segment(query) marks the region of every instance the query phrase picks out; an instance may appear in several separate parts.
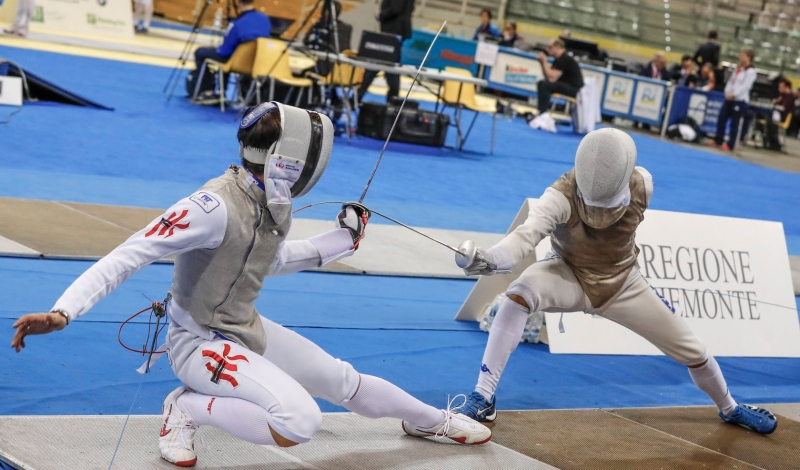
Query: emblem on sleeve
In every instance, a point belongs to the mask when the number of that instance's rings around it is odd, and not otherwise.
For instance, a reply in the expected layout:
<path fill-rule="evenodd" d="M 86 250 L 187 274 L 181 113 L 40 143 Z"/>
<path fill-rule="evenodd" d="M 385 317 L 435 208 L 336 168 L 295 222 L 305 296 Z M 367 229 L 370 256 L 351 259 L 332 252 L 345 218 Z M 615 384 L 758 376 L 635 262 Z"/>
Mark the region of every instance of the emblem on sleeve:
<path fill-rule="evenodd" d="M 182 230 L 186 229 L 190 226 L 190 222 L 182 223 L 178 223 L 188 215 L 188 210 L 184 209 L 179 216 L 175 211 L 167 218 L 162 217 L 160 221 L 155 224 L 145 235 L 145 238 L 149 237 L 154 234 L 159 237 L 164 236 L 164 238 L 168 238 L 172 236 L 175 230 Z"/>
<path fill-rule="evenodd" d="M 206 213 L 210 213 L 220 205 L 219 201 L 211 195 L 205 192 L 199 192 L 188 198 L 195 203 L 203 209 Z"/>

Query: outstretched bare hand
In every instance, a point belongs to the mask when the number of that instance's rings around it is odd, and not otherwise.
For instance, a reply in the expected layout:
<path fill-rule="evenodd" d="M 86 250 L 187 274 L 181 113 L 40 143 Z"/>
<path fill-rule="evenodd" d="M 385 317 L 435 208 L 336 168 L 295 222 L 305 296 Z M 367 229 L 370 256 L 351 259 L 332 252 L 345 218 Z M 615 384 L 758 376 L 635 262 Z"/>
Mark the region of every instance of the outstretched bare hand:
<path fill-rule="evenodd" d="M 34 313 L 23 316 L 14 323 L 12 327 L 17 329 L 11 343 L 11 347 L 16 349 L 16 352 L 20 352 L 25 346 L 25 337 L 29 335 L 37 335 L 46 334 L 63 329 L 67 325 L 67 321 L 65 317 L 58 313 Z"/>

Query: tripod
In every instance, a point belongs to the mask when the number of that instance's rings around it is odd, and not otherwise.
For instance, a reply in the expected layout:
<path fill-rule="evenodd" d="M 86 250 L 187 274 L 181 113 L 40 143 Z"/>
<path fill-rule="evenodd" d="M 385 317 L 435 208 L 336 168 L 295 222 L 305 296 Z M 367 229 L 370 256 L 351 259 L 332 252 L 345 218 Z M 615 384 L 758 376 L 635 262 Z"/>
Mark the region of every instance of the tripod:
<path fill-rule="evenodd" d="M 167 101 L 170 101 L 180 77 L 179 71 L 184 68 L 190 54 L 193 46 L 197 40 L 197 36 L 201 30 L 204 19 L 209 7 L 213 2 L 213 0 L 204 0 L 204 3 L 197 17 L 197 19 L 179 57 L 176 65 L 172 70 L 168 80 L 162 92 L 169 90 Z M 216 0 L 219 2 L 222 0 Z"/>

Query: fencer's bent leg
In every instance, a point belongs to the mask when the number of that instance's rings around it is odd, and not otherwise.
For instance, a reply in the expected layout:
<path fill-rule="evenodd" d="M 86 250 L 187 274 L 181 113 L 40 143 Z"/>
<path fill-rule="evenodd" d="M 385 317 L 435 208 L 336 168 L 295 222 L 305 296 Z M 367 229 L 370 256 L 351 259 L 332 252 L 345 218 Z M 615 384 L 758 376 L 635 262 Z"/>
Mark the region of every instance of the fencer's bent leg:
<path fill-rule="evenodd" d="M 476 390 L 489 400 L 494 393 L 502 373 L 511 354 L 519 344 L 530 311 L 555 312 L 583 311 L 590 307 L 590 303 L 570 268 L 559 257 L 553 257 L 535 263 L 525 270 L 522 274 L 507 290 L 507 300 L 500 306 L 491 327 L 479 374 Z"/>
<path fill-rule="evenodd" d="M 251 427 L 252 435 L 244 436 L 248 441 L 260 443 L 268 440 L 264 428 L 271 429 L 273 438 L 280 446 L 306 442 L 312 438 L 321 425 L 321 413 L 316 403 L 306 390 L 283 370 L 263 357 L 235 343 L 219 339 L 212 341 L 193 341 L 181 345 L 180 328 L 171 326 L 169 340 L 173 348 L 195 347 L 189 355 L 179 350 L 170 352 L 174 372 L 182 382 L 198 393 L 205 396 L 203 400 L 191 400 L 180 397 L 180 405 L 193 404 L 189 410 L 183 410 L 199 422 L 203 422 L 202 413 L 210 413 L 207 423 L 237 435 L 236 427 L 242 427 L 233 415 L 226 415 L 223 410 L 248 406 L 247 401 L 265 410 L 265 414 L 253 413 L 253 419 L 264 418 Z M 213 405 L 210 398 L 215 398 Z"/>
<path fill-rule="evenodd" d="M 305 388 L 312 396 L 322 398 L 332 403 L 341 405 L 349 410 L 370 418 L 391 417 L 398 418 L 423 427 L 432 427 L 441 423 L 445 419 L 442 411 L 421 402 L 396 386 L 380 378 L 364 374 L 360 374 L 348 363 L 334 358 L 308 339 L 269 320 L 261 317 L 267 337 L 267 348 L 264 357 L 279 367 Z"/>
<path fill-rule="evenodd" d="M 696 385 L 710 397 L 724 414 L 730 414 L 736 405 L 729 392 L 718 363 L 707 351 L 705 346 L 693 333 L 686 322 L 674 310 L 648 283 L 635 267 L 617 298 L 601 310 L 598 314 L 619 324 L 642 336 L 671 358 L 689 368 L 689 372 Z"/>

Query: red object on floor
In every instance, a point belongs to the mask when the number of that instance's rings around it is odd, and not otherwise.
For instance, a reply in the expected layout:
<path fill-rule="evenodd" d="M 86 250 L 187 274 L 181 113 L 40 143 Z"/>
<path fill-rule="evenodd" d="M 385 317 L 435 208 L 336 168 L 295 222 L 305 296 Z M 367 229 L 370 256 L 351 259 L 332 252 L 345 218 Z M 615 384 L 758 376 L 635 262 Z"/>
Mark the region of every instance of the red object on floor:
<path fill-rule="evenodd" d="M 726 143 L 722 144 L 721 149 L 725 151 L 729 151 L 732 149 L 727 145 L 729 144 Z"/>

